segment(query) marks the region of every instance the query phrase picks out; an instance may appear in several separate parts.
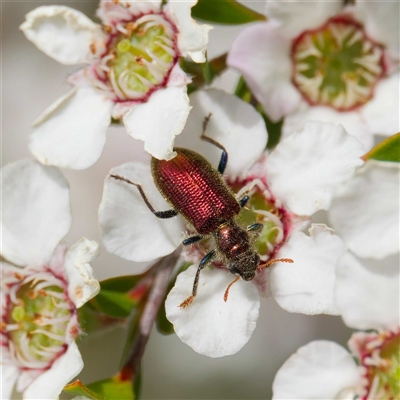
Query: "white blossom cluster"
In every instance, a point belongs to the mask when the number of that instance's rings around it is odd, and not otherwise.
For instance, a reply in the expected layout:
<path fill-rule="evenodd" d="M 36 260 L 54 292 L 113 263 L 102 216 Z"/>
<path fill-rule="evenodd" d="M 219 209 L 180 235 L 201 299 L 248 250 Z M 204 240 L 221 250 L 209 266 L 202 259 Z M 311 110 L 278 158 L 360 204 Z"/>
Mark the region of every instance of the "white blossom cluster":
<path fill-rule="evenodd" d="M 65 385 L 83 369 L 83 362 L 75 341 L 82 334 L 77 310 L 100 291 L 99 283 L 94 277 L 91 264 L 99 254 L 99 244 L 84 238 L 69 247 L 63 240 L 71 225 L 69 185 L 57 167 L 81 170 L 91 167 L 101 156 L 110 122 L 122 122 L 129 136 L 144 142 L 144 150 L 157 160 L 173 160 L 177 153 L 173 147 L 194 150 L 217 167 L 223 145 L 229 157 L 223 177 L 239 201 L 245 194 L 251 198 L 237 218 L 264 225 L 254 241 L 262 263 L 283 259 L 259 271 L 250 283 L 238 277 L 237 284 L 222 257 L 217 258 L 200 273 L 196 298 L 186 307 L 181 306 L 191 293 L 200 260 L 216 245 L 209 238 L 182 249 L 181 261 L 190 266 L 179 274 L 165 302 L 166 315 L 180 340 L 200 354 L 215 358 L 236 354 L 249 340 L 255 330 L 263 298 L 271 297 L 289 313 L 340 315 L 347 326 L 356 330 L 349 342 L 349 352 L 334 342 L 316 341 L 301 347 L 278 371 L 273 386 L 273 399 L 384 399 L 399 396 L 400 346 L 399 295 L 399 205 L 400 163 L 371 160 L 366 155 L 374 146 L 377 135 L 389 137 L 399 132 L 399 4 L 361 1 L 345 5 L 342 0 L 306 2 L 265 1 L 266 21 L 245 26 L 233 43 L 227 58 L 227 66 L 241 73 L 254 99 L 249 103 L 223 90 L 205 87 L 188 94 L 188 86 L 194 77 L 182 70 L 181 61 L 185 58 L 197 64 L 205 63 L 210 26 L 193 20 L 191 11 L 197 0 L 100 1 L 97 13 L 100 23 L 95 23 L 80 12 L 66 6 L 41 6 L 28 13 L 20 29 L 42 52 L 65 65 L 86 65 L 67 78 L 71 88 L 34 122 L 28 145 L 35 160 L 21 160 L 2 168 L 2 255 L 1 290 L 2 399 L 10 399 L 15 388 L 25 398 L 57 398 Z M 140 185 L 154 210 L 166 210 L 172 207 L 156 188 L 150 163 L 132 161 L 112 168 L 105 181 L 98 214 L 101 236 L 107 251 L 131 262 L 150 262 L 173 253 L 187 237 L 197 233 L 191 222 L 180 216 L 162 220 L 150 211 L 136 185 Z M 266 149 L 269 137 L 262 112 L 273 122 L 283 120 L 281 141 L 271 150 Z M 328 223 L 314 223 L 316 213 L 324 211 Z M 131 273 L 140 275 L 144 270 L 133 264 Z M 208 142 L 200 137 L 203 130 Z"/>

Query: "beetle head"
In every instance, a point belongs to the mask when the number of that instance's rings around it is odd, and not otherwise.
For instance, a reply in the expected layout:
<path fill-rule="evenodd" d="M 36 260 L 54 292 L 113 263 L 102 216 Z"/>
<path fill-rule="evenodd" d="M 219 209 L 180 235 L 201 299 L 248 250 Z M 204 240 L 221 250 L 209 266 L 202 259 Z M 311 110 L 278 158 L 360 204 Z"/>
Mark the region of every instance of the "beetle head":
<path fill-rule="evenodd" d="M 233 273 L 239 275 L 243 280 L 248 281 L 252 280 L 255 276 L 256 271 L 260 261 L 259 255 L 255 252 L 251 252 L 253 253 L 247 254 L 236 261 L 229 263 L 229 270 Z"/>
<path fill-rule="evenodd" d="M 255 271 L 245 271 L 240 274 L 242 278 L 246 281 L 248 281 L 252 280 L 255 276 Z"/>

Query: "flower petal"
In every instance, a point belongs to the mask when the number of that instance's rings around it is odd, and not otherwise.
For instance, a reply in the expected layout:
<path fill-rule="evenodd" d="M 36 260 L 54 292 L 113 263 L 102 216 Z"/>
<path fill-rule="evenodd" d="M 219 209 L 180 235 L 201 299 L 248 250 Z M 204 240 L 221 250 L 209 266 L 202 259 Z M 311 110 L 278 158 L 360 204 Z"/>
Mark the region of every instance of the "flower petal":
<path fill-rule="evenodd" d="M 175 64 L 175 66 L 174 66 L 169 74 L 168 80 L 167 87 L 174 86 L 186 86 L 192 82 L 192 81 L 191 77 L 186 74 L 182 69 L 179 64 Z"/>
<path fill-rule="evenodd" d="M 190 56 L 194 62 L 201 63 L 206 61 L 205 55 L 206 47 L 208 43 L 208 37 L 209 31 L 213 28 L 209 25 L 203 24 L 199 24 L 191 18 L 191 9 L 197 2 L 197 0 L 188 0 L 184 2 L 177 0 L 169 0 L 164 10 L 170 18 L 174 21 L 177 26 L 179 31 L 178 36 L 178 47 L 183 57 Z"/>
<path fill-rule="evenodd" d="M 273 296 L 280 306 L 287 311 L 312 315 L 317 314 L 327 314 L 338 315 L 338 310 L 334 302 L 335 270 L 338 258 L 344 253 L 345 249 L 340 238 L 324 225 L 315 225 L 309 229 L 310 237 L 301 232 L 296 232 L 292 234 L 287 242 L 278 253 L 277 258 L 293 258 L 294 264 L 278 263 L 270 267 L 270 285 Z"/>
<path fill-rule="evenodd" d="M 101 0 L 96 13 L 105 25 L 114 25 L 122 21 L 128 21 L 134 19 L 131 17 L 136 17 L 151 13 L 160 13 L 162 0 L 121 0 L 117 1 Z"/>
<path fill-rule="evenodd" d="M 399 211 L 399 190 L 400 174 L 399 163 L 380 163 L 368 161 L 353 179 L 336 194 L 330 209 L 331 220 L 334 227 L 344 240 L 348 248 L 357 255 L 361 257 L 381 259 L 391 254 L 398 253 L 400 240 L 399 235 L 399 222 L 400 218 Z"/>
<path fill-rule="evenodd" d="M 33 160 L 21 160 L 3 167 L 2 172 L 3 176 L 2 183 L 2 219 L 1 226 L 3 235 L 2 246 L 2 255 L 8 260 L 18 265 L 40 266 L 48 262 L 58 242 L 68 233 L 71 223 L 69 187 L 67 182 L 59 170 L 53 167 L 45 167 Z"/>
<path fill-rule="evenodd" d="M 315 106 L 311 107 L 303 103 L 300 108 L 294 113 L 286 117 L 282 128 L 282 133 L 283 137 L 287 137 L 306 123 L 310 121 L 315 121 L 336 124 L 339 122 L 349 134 L 354 136 L 364 145 L 365 153 L 372 148 L 374 144 L 372 127 L 367 124 L 361 112 L 340 112 L 328 107 L 320 106 Z"/>
<path fill-rule="evenodd" d="M 100 92 L 90 87 L 83 87 L 72 90 L 54 103 L 34 122 L 34 129 L 30 136 L 30 151 L 44 164 L 48 164 L 75 169 L 86 169 L 95 163 L 101 155 L 105 142 L 107 129 L 110 123 L 111 113 L 113 102 Z"/>
<path fill-rule="evenodd" d="M 65 255 L 68 249 L 67 245 L 63 240 L 61 243 L 57 245 L 52 255 L 50 260 L 47 265 L 46 265 L 54 276 L 64 276 L 65 274 Z M 28 268 L 25 268 L 24 271 L 28 271 Z"/>
<path fill-rule="evenodd" d="M 224 270 L 206 268 L 201 272 L 197 295 L 192 304 L 182 310 L 179 306 L 191 293 L 197 266 L 193 265 L 178 276 L 174 287 L 169 294 L 166 301 L 166 314 L 180 340 L 189 346 L 198 353 L 214 358 L 235 354 L 248 342 L 255 328 L 259 313 L 260 299 L 256 287 L 250 283 L 240 280 L 232 286 L 227 302 L 224 302 L 224 292 L 228 286 L 234 279 L 233 275 Z"/>
<path fill-rule="evenodd" d="M 96 49 L 105 45 L 105 36 L 100 26 L 92 21 L 81 12 L 65 6 L 41 6 L 28 13 L 25 21 L 20 27 L 26 37 L 36 45 L 43 52 L 57 61 L 63 64 L 76 64 L 88 62 L 91 51 L 89 46 L 94 45 Z"/>
<path fill-rule="evenodd" d="M 353 137 L 347 134 L 343 127 L 325 123 L 313 122 L 308 122 L 300 129 L 279 144 L 267 159 L 267 167 L 269 183 L 273 194 L 285 204 L 293 212 L 299 215 L 311 215 L 321 209 L 327 210 L 330 205 L 333 194 L 337 187 L 352 176 L 356 167 L 364 164 L 360 157 L 364 152 L 363 146 Z"/>
<path fill-rule="evenodd" d="M 397 329 L 399 326 L 399 292 L 400 288 L 399 283 L 399 256 L 395 255 L 378 262 L 370 260 L 364 260 L 363 264 L 350 253 L 346 253 L 340 258 L 337 269 L 337 282 L 335 290 L 336 303 L 339 310 L 346 325 L 352 328 L 364 330 L 367 329 Z"/>
<path fill-rule="evenodd" d="M 180 147 L 190 148 L 204 155 L 216 167 L 221 157 L 221 150 L 214 145 L 200 139 L 204 121 L 207 116 L 211 114 L 206 130 L 205 135 L 212 138 L 223 145 L 227 149 L 229 159 L 226 172 L 232 179 L 237 176 L 242 175 L 258 160 L 266 146 L 268 136 L 263 119 L 260 115 L 252 106 L 233 95 L 217 89 L 209 89 L 195 92 L 190 97 L 190 101 L 193 107 L 182 135 L 178 137 L 176 144 Z"/>
<path fill-rule="evenodd" d="M 262 105 L 270 118 L 274 121 L 278 121 L 284 116 L 293 112 L 299 106 L 301 99 L 301 95 L 291 82 L 292 68 L 290 57 L 290 49 L 291 45 L 290 41 L 282 36 L 277 23 L 272 22 L 256 24 L 243 30 L 235 40 L 229 53 L 227 63 L 231 67 L 238 70 L 244 77 L 253 94 Z"/>
<path fill-rule="evenodd" d="M 177 248 L 183 238 L 184 225 L 182 220 L 178 217 L 162 220 L 153 215 L 143 200 L 137 187 L 124 182 L 118 181 L 108 176 L 105 181 L 102 201 L 99 210 L 99 221 L 103 242 L 108 251 L 122 258 L 132 261 L 149 261 L 169 254 Z M 135 183 L 140 183 L 150 202 L 156 210 L 162 211 L 172 208 L 162 197 L 156 188 L 151 175 L 150 166 L 134 162 L 130 162 L 112 169 L 109 173 L 124 177 Z"/>
<path fill-rule="evenodd" d="M 134 15 L 139 15 L 147 13 L 156 12 L 160 12 L 163 3 L 162 0 L 120 0 L 118 3 L 129 9 L 129 12 Z M 102 0 L 102 2 L 109 2 L 109 0 Z"/>
<path fill-rule="evenodd" d="M 3 364 L 1 366 L 1 399 L 6 400 L 10 400 L 11 398 L 14 386 L 19 374 L 19 369 L 16 367 L 11 365 Z"/>
<path fill-rule="evenodd" d="M 341 346 L 333 342 L 321 340 L 319 341 L 314 341 L 300 348 L 285 362 L 276 375 L 273 384 L 273 400 L 284 399 L 304 399 L 309 400 L 354 398 L 354 389 L 361 384 L 361 375 L 355 362 L 350 354 Z M 349 395 L 344 398 L 344 394 Z M 352 395 L 348 392 L 353 392 Z"/>
<path fill-rule="evenodd" d="M 364 105 L 361 110 L 361 114 L 364 119 L 370 128 L 374 133 L 390 136 L 400 131 L 400 117 L 399 113 L 400 107 L 400 96 L 399 92 L 400 82 L 400 73 L 396 73 L 380 81 L 376 87 L 374 97 Z"/>
<path fill-rule="evenodd" d="M 17 392 L 22 393 L 26 390 L 26 389 L 43 371 L 36 369 L 24 369 L 26 370 L 21 370 L 19 371 L 19 375 L 16 386 L 15 388 Z"/>
<path fill-rule="evenodd" d="M 398 1 L 390 2 L 385 2 L 384 8 L 380 2 L 357 0 L 355 7 L 351 8 L 356 19 L 362 22 L 367 33 L 374 40 L 385 46 L 388 50 L 391 57 L 398 61 L 400 57 L 399 50 L 399 37 L 400 33 L 399 28 L 399 22 L 400 6 Z"/>
<path fill-rule="evenodd" d="M 28 387 L 23 394 L 23 399 L 35 399 L 39 398 L 44 399 L 57 399 L 63 388 L 63 387 L 83 369 L 83 361 L 78 348 L 75 342 L 72 342 L 65 353 L 54 362 L 50 369 L 44 372 L 30 385 Z"/>
<path fill-rule="evenodd" d="M 177 87 L 172 86 L 167 88 L 158 90 L 152 94 L 147 102 L 136 105 L 127 113 L 124 115 L 123 120 L 128 133 L 132 137 L 143 141 L 145 150 L 155 158 L 168 160 L 173 158 L 176 154 L 173 150 L 175 136 L 179 135 L 182 131 L 184 127 L 191 108 L 189 102 L 186 86 Z"/>
<path fill-rule="evenodd" d="M 301 0 L 277 0 L 267 0 L 265 12 L 268 19 L 279 23 L 280 30 L 289 38 L 292 39 L 299 35 L 306 30 L 311 30 L 319 27 L 324 24 L 326 20 L 338 13 L 342 9 L 343 5 L 342 0 L 323 0 L 308 2 Z"/>
<path fill-rule="evenodd" d="M 100 247 L 97 242 L 82 238 L 70 248 L 65 257 L 65 270 L 68 280 L 68 293 L 70 298 L 78 308 L 80 307 L 98 293 L 100 289 L 99 282 L 94 277 L 92 268 L 90 264 L 97 258 L 100 252 Z"/>
<path fill-rule="evenodd" d="M 65 341 L 67 344 L 74 343 L 76 338 L 78 334 L 82 332 L 80 326 L 78 319 L 78 315 L 76 312 L 75 314 L 71 316 L 67 324 L 67 326 L 65 332 Z"/>

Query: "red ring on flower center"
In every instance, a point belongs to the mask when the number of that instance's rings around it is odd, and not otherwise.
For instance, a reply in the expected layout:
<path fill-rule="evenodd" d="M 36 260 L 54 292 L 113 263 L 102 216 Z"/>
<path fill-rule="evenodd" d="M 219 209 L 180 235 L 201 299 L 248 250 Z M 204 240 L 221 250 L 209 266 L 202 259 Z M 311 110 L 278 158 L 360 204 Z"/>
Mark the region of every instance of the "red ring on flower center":
<path fill-rule="evenodd" d="M 293 40 L 291 52 L 292 64 L 292 81 L 303 97 L 311 105 L 322 105 L 331 107 L 339 111 L 348 111 L 353 110 L 361 106 L 371 99 L 376 85 L 386 72 L 384 61 L 384 47 L 370 39 L 366 34 L 361 24 L 347 17 L 339 16 L 331 19 L 318 29 L 306 31 Z"/>
<path fill-rule="evenodd" d="M 132 20 L 115 22 L 113 26 L 107 26 L 108 39 L 105 52 L 101 56 L 100 61 L 93 66 L 98 82 L 98 87 L 103 90 L 107 90 L 112 93 L 115 102 L 133 102 L 138 103 L 145 102 L 153 92 L 167 85 L 171 71 L 178 61 L 180 56 L 177 44 L 177 38 L 178 30 L 174 23 L 169 19 L 164 12 L 150 13 L 132 17 Z"/>

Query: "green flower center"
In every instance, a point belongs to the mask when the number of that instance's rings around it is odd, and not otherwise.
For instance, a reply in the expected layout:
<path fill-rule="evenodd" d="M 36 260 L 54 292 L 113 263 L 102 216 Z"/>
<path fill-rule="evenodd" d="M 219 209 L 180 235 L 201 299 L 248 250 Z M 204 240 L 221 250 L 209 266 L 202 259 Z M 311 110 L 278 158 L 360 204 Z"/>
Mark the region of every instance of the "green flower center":
<path fill-rule="evenodd" d="M 380 352 L 375 350 L 368 359 L 373 361 L 368 363 L 367 368 L 367 372 L 371 386 L 368 398 L 372 398 L 392 400 L 399 399 L 400 397 L 400 334 L 398 333 L 385 338 L 380 348 Z"/>
<path fill-rule="evenodd" d="M 288 218 L 284 209 L 278 207 L 275 201 L 271 200 L 271 196 L 266 187 L 261 181 L 256 180 L 244 185 L 236 182 L 230 185 L 234 192 L 240 197 L 245 193 L 249 195 L 250 199 L 245 208 L 242 209 L 237 219 L 239 225 L 246 227 L 256 223 L 263 223 L 263 228 L 259 234 L 255 237 L 255 246 L 263 261 L 267 260 L 276 253 L 277 249 L 284 240 L 286 234 L 286 230 L 288 222 Z"/>
<path fill-rule="evenodd" d="M 36 276 L 29 277 L 29 281 L 17 286 L 12 289 L 13 293 L 6 317 L 5 328 L 11 342 L 14 356 L 22 367 L 35 368 L 46 368 L 52 360 L 65 351 L 65 341 L 67 326 L 72 316 L 73 308 L 64 291 L 62 282 L 57 278 L 51 275 L 41 273 Z"/>
<path fill-rule="evenodd" d="M 293 43 L 292 47 L 293 69 L 293 82 L 306 100 L 310 103 L 329 106 L 341 111 L 352 109 L 366 103 L 373 95 L 373 89 L 384 73 L 383 58 L 383 48 L 366 37 L 361 24 L 341 19 L 332 19 L 319 29 L 302 33 Z"/>
<path fill-rule="evenodd" d="M 120 100 L 132 100 L 144 98 L 149 91 L 159 86 L 164 85 L 178 55 L 174 27 L 162 15 L 154 14 L 149 14 L 143 16 L 134 22 L 130 22 L 121 27 L 120 32 L 116 34 L 110 44 L 110 51 L 103 59 L 103 63 L 105 62 L 108 78 L 115 92 Z"/>

